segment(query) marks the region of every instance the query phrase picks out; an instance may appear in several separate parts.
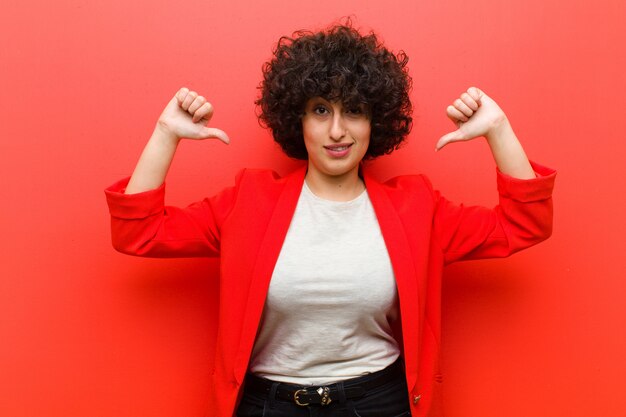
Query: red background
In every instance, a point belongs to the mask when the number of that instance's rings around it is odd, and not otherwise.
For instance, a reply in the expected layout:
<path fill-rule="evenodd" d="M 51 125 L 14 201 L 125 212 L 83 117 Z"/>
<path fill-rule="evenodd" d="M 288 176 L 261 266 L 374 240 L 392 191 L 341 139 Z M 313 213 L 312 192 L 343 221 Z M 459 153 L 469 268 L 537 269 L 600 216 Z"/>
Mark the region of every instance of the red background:
<path fill-rule="evenodd" d="M 205 408 L 215 318 L 215 260 L 151 260 L 122 256 L 111 249 L 103 187 L 130 173 L 162 108 L 178 87 L 185 85 L 205 93 L 217 108 L 213 124 L 229 133 L 233 143 L 183 143 L 169 177 L 169 204 L 186 204 L 230 184 L 240 167 L 272 167 L 284 174 L 293 167 L 256 122 L 254 104 L 261 67 L 279 36 L 301 28 L 320 28 L 343 16 L 351 15 L 357 27 L 376 29 L 390 49 L 407 51 L 414 83 L 415 126 L 408 144 L 395 154 L 374 163 L 380 177 L 424 171 L 449 198 L 470 203 L 494 204 L 494 164 L 484 143 L 457 144 L 435 154 L 434 143 L 452 127 L 445 117 L 445 106 L 470 84 L 480 86 L 503 106 L 532 158 L 559 170 L 555 200 L 555 234 L 549 241 L 508 259 L 458 264 L 446 269 L 444 290 L 443 363 L 447 416 L 626 416 L 626 291 L 623 235 L 625 231 L 624 143 L 626 6 L 622 0 L 440 1 L 282 1 L 250 2 L 79 1 L 5 0 L 0 7 L 0 354 L 0 416 L 201 416 Z"/>

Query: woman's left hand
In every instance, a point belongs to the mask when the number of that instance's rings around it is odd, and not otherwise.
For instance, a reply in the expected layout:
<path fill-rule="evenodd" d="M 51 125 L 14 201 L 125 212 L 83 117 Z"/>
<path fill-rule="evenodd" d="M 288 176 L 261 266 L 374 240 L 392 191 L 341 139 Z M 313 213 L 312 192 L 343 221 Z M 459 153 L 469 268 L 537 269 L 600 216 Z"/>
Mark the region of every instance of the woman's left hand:
<path fill-rule="evenodd" d="M 496 132 L 508 123 L 506 115 L 496 102 L 479 89 L 475 87 L 470 87 L 467 91 L 461 94 L 459 98 L 454 101 L 452 105 L 448 106 L 446 111 L 448 116 L 458 129 L 441 137 L 437 143 L 436 150 L 439 150 L 449 143 L 463 141 L 467 141 L 475 138 L 484 136 L 489 140 L 491 134 Z"/>

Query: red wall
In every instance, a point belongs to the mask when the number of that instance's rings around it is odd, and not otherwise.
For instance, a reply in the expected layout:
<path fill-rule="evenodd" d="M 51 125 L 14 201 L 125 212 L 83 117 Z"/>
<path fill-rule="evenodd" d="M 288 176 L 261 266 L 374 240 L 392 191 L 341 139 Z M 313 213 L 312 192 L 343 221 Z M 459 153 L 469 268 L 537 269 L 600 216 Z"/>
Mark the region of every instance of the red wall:
<path fill-rule="evenodd" d="M 450 128 L 443 109 L 467 86 L 476 84 L 496 99 L 507 112 L 532 158 L 558 169 L 555 234 L 548 242 L 508 259 L 459 264 L 448 268 L 444 287 L 443 368 L 448 417 L 530 416 L 626 416 L 626 298 L 625 265 L 624 128 L 626 47 L 625 4 L 622 0 L 524 1 L 351 1 L 181 2 L 112 0 L 104 2 L 30 0 L 2 2 L 0 15 L 0 341 L 0 416 L 200 416 L 205 407 L 215 314 L 215 260 L 147 260 L 115 254 L 109 243 L 108 218 L 102 189 L 116 179 L 129 174 L 164 104 L 180 85 L 201 90 L 216 106 L 215 125 L 228 131 L 233 143 L 183 143 L 169 178 L 169 203 L 185 204 L 229 185 L 240 167 L 273 167 L 283 174 L 292 167 L 256 122 L 253 103 L 262 65 L 278 37 L 300 28 L 319 28 L 342 16 L 352 15 L 357 25 L 378 30 L 390 48 L 408 52 L 414 81 L 415 127 L 407 147 L 375 163 L 381 177 L 424 171 L 448 197 L 470 203 L 494 204 L 494 167 L 484 143 L 456 144 L 435 155 L 435 140 Z"/>

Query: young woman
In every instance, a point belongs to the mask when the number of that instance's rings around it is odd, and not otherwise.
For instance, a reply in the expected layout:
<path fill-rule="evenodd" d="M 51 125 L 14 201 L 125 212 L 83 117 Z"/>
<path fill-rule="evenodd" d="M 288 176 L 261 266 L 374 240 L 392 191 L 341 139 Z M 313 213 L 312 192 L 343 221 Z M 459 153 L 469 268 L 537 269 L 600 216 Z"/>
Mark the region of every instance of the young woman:
<path fill-rule="evenodd" d="M 437 407 L 441 379 L 438 368 L 441 274 L 444 265 L 457 260 L 505 256 L 544 240 L 551 234 L 554 171 L 529 162 L 501 107 L 478 88 L 470 88 L 448 107 L 447 115 L 459 128 L 438 140 L 437 149 L 453 142 L 485 137 L 497 165 L 498 206 L 492 209 L 454 205 L 433 190 L 425 176 L 401 176 L 380 184 L 370 176 L 364 161 L 392 152 L 403 142 L 411 127 L 410 81 L 404 53 L 394 54 L 381 45 L 374 34 L 362 35 L 349 26 L 336 26 L 320 33 L 300 32 L 279 41 L 273 59 L 265 65 L 259 105 L 261 118 L 287 155 L 305 161 L 302 167 L 284 178 L 265 170 L 242 170 L 232 188 L 184 208 L 164 207 L 164 179 L 181 138 L 230 140 L 222 130 L 208 126 L 213 110 L 210 102 L 195 92 L 182 87 L 167 104 L 130 180 L 122 180 L 106 190 L 112 221 L 113 244 L 118 251 L 135 255 L 159 257 L 216 256 L 221 257 L 219 322 L 209 416 L 424 416 Z"/>

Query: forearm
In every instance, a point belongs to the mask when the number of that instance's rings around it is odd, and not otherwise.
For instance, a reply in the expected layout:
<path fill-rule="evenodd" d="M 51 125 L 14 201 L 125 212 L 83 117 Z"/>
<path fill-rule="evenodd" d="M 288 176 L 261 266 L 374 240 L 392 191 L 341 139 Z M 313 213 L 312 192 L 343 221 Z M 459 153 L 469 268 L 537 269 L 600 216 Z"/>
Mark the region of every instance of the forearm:
<path fill-rule="evenodd" d="M 179 138 L 172 134 L 162 129 L 157 125 L 151 137 L 145 147 L 136 166 L 126 189 L 124 193 L 129 194 L 138 193 L 158 188 L 164 181 L 176 151 L 179 142 Z"/>
<path fill-rule="evenodd" d="M 505 118 L 490 129 L 486 137 L 488 143 L 495 161 L 500 171 L 509 176 L 521 179 L 531 179 L 536 177 L 528 159 L 520 142 L 516 136 L 508 120 Z"/>

